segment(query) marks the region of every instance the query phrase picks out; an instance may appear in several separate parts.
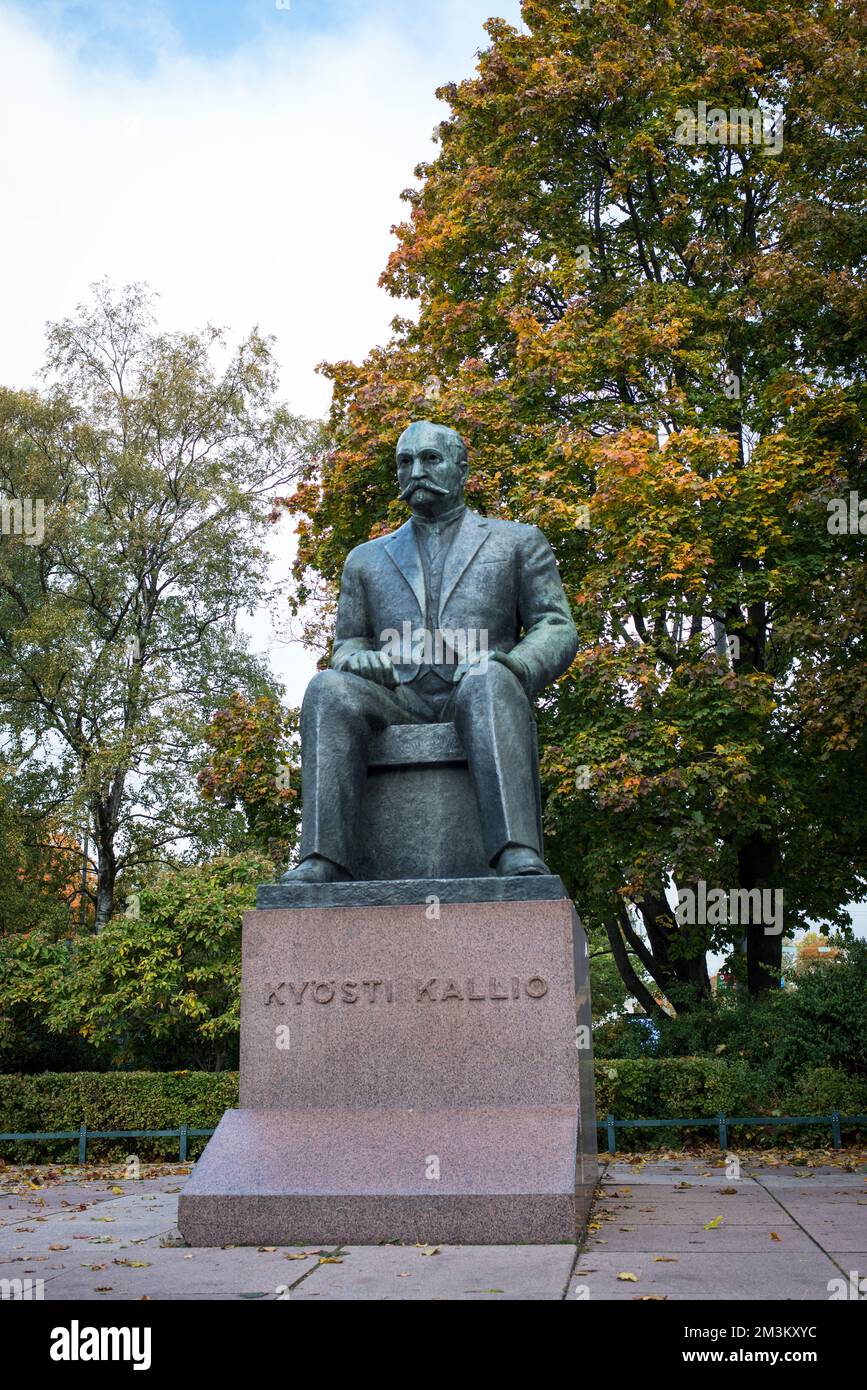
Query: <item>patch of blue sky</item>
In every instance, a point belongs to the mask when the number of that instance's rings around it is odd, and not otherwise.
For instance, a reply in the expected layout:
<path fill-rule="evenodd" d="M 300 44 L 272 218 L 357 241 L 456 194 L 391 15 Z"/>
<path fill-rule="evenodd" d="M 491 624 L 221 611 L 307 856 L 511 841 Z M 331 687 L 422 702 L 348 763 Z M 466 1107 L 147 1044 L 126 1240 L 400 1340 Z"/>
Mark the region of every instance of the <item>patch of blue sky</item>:
<path fill-rule="evenodd" d="M 482 25 L 494 13 L 516 23 L 520 22 L 520 0 L 16 0 L 8 0 L 0 10 L 16 11 L 34 27 L 71 47 L 81 63 L 100 68 L 124 68 L 144 76 L 167 57 L 183 54 L 193 58 L 219 60 L 240 52 L 295 38 L 303 40 L 378 26 L 397 34 L 402 41 L 424 50 L 440 47 L 451 49 L 456 41 L 468 58 L 486 42 Z"/>

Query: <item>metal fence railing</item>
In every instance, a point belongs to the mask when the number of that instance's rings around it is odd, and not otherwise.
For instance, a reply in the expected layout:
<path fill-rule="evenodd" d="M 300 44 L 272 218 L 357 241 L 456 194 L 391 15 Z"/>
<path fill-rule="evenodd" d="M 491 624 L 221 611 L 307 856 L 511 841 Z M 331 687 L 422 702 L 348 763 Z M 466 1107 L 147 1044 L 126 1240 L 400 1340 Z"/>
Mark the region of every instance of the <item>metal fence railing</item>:
<path fill-rule="evenodd" d="M 827 1116 L 730 1116 L 720 1113 L 712 1117 L 691 1119 L 671 1118 L 637 1119 L 618 1119 L 611 1112 L 597 1125 L 597 1129 L 606 1133 L 608 1155 L 617 1153 L 616 1130 L 665 1128 L 678 1129 L 690 1128 L 695 1129 L 708 1128 L 717 1130 L 720 1150 L 730 1150 L 730 1129 L 737 1127 L 757 1128 L 775 1127 L 826 1126 L 830 1128 L 834 1149 L 842 1148 L 842 1129 L 867 1127 L 867 1115 L 846 1116 L 833 1109 Z M 18 1133 L 0 1132 L 0 1142 L 28 1142 L 78 1141 L 78 1162 L 86 1164 L 88 1143 L 95 1140 L 150 1138 L 174 1138 L 179 1140 L 179 1162 L 187 1162 L 190 1138 L 209 1138 L 215 1132 L 213 1128 L 197 1129 L 183 1125 L 177 1129 L 153 1130 L 95 1130 L 81 1124 L 78 1130 L 66 1131 Z"/>
<path fill-rule="evenodd" d="M 90 1129 L 83 1123 L 78 1130 L 30 1133 L 0 1133 L 0 1141 L 16 1141 L 20 1142 L 79 1141 L 79 1164 L 86 1164 L 88 1143 L 93 1140 L 104 1139 L 163 1138 L 175 1138 L 179 1140 L 179 1162 L 187 1162 L 189 1138 L 211 1137 L 215 1129 L 194 1129 L 184 1125 L 178 1129 L 156 1130 L 102 1130 Z"/>
<path fill-rule="evenodd" d="M 835 1109 L 828 1114 L 821 1116 L 729 1116 L 721 1112 L 712 1117 L 693 1119 L 668 1118 L 660 1119 L 634 1119 L 620 1120 L 610 1113 L 597 1125 L 597 1129 L 606 1131 L 608 1152 L 611 1156 L 617 1152 L 616 1133 L 617 1129 L 674 1128 L 708 1128 L 717 1129 L 720 1149 L 726 1152 L 730 1147 L 729 1130 L 735 1127 L 759 1128 L 773 1127 L 825 1126 L 830 1127 L 834 1149 L 842 1149 L 842 1129 L 867 1127 L 867 1116 L 845 1116 Z"/>

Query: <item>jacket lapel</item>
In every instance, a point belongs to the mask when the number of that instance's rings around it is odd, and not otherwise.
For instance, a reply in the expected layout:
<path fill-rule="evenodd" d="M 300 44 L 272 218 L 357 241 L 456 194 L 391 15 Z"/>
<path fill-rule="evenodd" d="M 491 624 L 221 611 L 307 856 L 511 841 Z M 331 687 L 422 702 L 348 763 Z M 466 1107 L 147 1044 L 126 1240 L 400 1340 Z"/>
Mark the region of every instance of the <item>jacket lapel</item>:
<path fill-rule="evenodd" d="M 425 613 L 425 590 L 423 574 L 414 529 L 409 520 L 385 542 L 385 549 L 390 558 L 413 591 L 423 618 Z"/>
<path fill-rule="evenodd" d="M 477 514 L 467 510 L 459 529 L 448 552 L 445 563 L 441 588 L 439 618 L 440 624 L 447 603 L 457 584 L 480 548 L 489 535 L 490 529 L 488 521 Z"/>

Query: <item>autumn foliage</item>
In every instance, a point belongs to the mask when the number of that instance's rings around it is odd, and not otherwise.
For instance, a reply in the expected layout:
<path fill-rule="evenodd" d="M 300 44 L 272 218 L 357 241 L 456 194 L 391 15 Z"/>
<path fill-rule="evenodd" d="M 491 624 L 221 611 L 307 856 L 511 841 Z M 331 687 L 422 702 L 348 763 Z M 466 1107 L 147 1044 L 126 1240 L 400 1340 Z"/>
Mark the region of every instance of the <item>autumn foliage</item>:
<path fill-rule="evenodd" d="M 252 699 L 237 693 L 217 712 L 204 733 L 209 757 L 198 778 L 201 795 L 231 810 L 243 811 L 249 841 L 279 863 L 286 861 L 297 838 L 300 825 L 300 753 L 297 711 L 287 710 L 269 695 Z"/>
<path fill-rule="evenodd" d="M 732 951 L 731 971 L 758 993 L 778 979 L 781 940 L 754 928 L 679 927 L 670 908 L 673 884 L 782 888 L 787 932 L 814 916 L 839 925 L 843 906 L 863 891 L 865 856 L 865 569 L 863 536 L 830 534 L 828 502 L 867 485 L 864 418 L 865 314 L 864 7 L 788 0 L 727 5 L 596 0 L 584 10 L 565 0 L 525 0 L 522 31 L 494 19 L 474 77 L 440 91 L 451 111 L 438 129 L 436 157 L 420 166 L 382 283 L 416 308 L 363 362 L 326 365 L 334 387 L 328 450 L 289 503 L 299 522 L 298 593 L 336 579 L 350 547 L 405 519 L 393 485 L 393 442 L 408 419 L 423 415 L 457 425 L 471 446 L 470 503 L 485 513 L 539 524 L 553 543 L 582 638 L 578 659 L 540 711 L 548 859 L 568 883 L 596 943 L 607 940 L 628 985 L 651 1012 L 663 995 L 682 1009 L 708 991 L 707 949 Z M 759 109 L 782 135 L 782 148 L 734 140 L 724 126 L 702 145 L 677 140 L 684 114 L 700 107 Z"/>

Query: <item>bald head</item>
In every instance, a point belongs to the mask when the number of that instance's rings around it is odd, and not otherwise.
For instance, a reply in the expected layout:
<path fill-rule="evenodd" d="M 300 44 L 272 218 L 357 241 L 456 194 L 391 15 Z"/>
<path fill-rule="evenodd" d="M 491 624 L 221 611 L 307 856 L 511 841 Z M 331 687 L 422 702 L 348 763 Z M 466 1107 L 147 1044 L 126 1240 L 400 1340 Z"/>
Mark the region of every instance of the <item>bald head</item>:
<path fill-rule="evenodd" d="M 400 495 L 417 515 L 431 519 L 448 512 L 461 503 L 468 472 L 468 458 L 466 446 L 460 435 L 453 429 L 427 421 L 419 421 L 411 424 L 401 435 L 397 448 L 397 466 Z"/>

